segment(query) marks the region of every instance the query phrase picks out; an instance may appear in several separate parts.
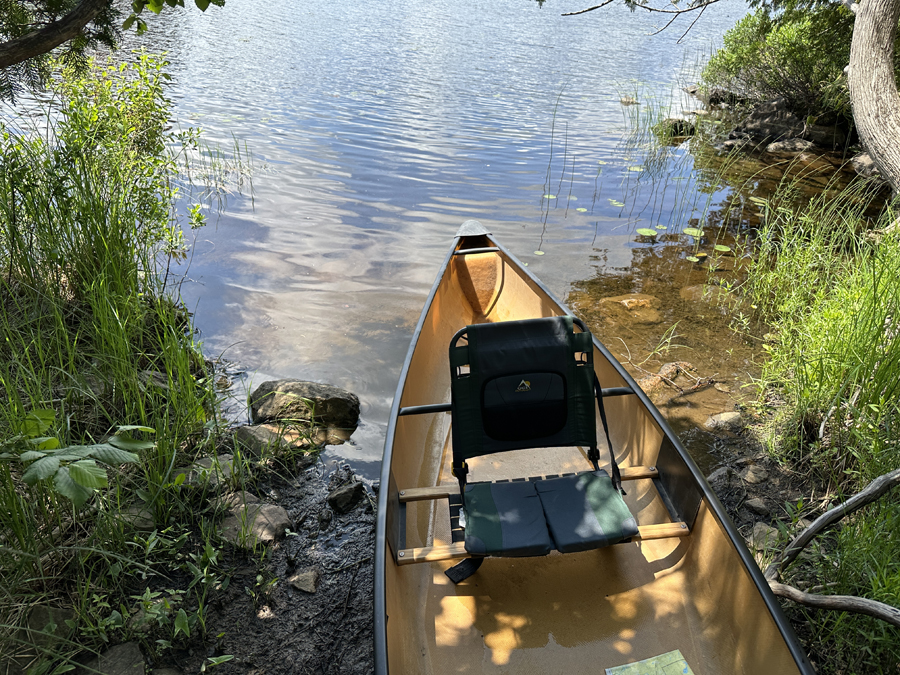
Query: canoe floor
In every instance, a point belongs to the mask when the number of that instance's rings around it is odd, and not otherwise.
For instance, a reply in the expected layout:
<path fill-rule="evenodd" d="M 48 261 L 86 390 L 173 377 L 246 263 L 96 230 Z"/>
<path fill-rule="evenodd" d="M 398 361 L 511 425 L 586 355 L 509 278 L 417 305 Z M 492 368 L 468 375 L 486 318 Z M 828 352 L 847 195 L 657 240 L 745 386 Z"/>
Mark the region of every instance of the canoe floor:
<path fill-rule="evenodd" d="M 704 500 L 688 537 L 641 541 L 580 553 L 529 558 L 488 558 L 475 575 L 455 586 L 443 573 L 457 560 L 398 565 L 387 550 L 385 575 L 389 672 L 393 673 L 604 673 L 604 669 L 648 658 L 679 648 L 696 675 L 779 675 L 799 672 L 769 611 L 724 530 Z M 481 267 L 469 266 L 459 256 L 452 261 L 429 313 L 410 367 L 410 374 L 403 392 L 402 405 L 444 402 L 450 396 L 445 353 L 455 329 L 479 320 L 500 320 L 557 314 L 563 310 L 497 254 L 483 254 Z M 392 476 L 398 489 L 457 483 L 450 473 L 450 415 L 442 413 L 399 418 L 393 443 Z M 620 467 L 655 465 L 665 434 L 635 395 L 608 399 L 607 409 Z M 520 451 L 471 460 L 469 481 L 556 474 L 590 469 L 581 449 L 550 449 L 542 452 Z M 407 503 L 406 547 L 451 543 L 447 499 Z M 671 522 L 651 479 L 626 482 L 626 502 L 640 525 Z M 623 386 L 626 382 L 595 348 L 595 365 L 603 387 Z"/>

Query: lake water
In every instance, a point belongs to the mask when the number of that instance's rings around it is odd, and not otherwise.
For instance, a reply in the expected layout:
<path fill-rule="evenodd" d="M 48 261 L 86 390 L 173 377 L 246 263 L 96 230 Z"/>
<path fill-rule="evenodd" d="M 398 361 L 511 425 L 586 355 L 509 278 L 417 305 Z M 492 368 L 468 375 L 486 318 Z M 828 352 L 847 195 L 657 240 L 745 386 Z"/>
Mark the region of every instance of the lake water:
<path fill-rule="evenodd" d="M 626 292 L 641 290 L 640 268 L 655 254 L 633 234 L 637 227 L 682 228 L 720 193 L 700 194 L 684 150 L 669 153 L 662 171 L 652 170 L 641 144 L 627 140 L 638 119 L 661 104 L 672 104 L 675 114 L 700 105 L 680 93 L 679 87 L 696 79 L 698 65 L 747 9 L 741 1 L 725 0 L 712 6 L 683 40 L 690 18 L 653 37 L 666 18 L 615 4 L 583 16 L 560 16 L 589 5 L 575 0 L 466 2 L 309 0 L 302 2 L 229 0 L 225 8 L 171 12 L 165 22 L 153 21 L 145 45 L 169 50 L 177 124 L 203 128 L 205 141 L 228 152 L 236 140 L 252 156 L 252 195 L 230 195 L 219 214 L 212 200 L 204 199 L 210 225 L 198 233 L 183 290 L 209 356 L 222 356 L 246 370 L 249 383 L 285 377 L 326 381 L 358 393 L 363 405 L 362 422 L 351 443 L 329 452 L 349 460 L 366 475 L 376 475 L 389 408 L 412 330 L 439 264 L 461 222 L 472 217 L 482 221 L 562 299 L 594 279 L 630 279 Z M 651 344 L 672 323 L 669 319 L 646 335 L 623 335 L 623 339 Z M 640 105 L 623 106 L 624 96 L 636 97 Z"/>

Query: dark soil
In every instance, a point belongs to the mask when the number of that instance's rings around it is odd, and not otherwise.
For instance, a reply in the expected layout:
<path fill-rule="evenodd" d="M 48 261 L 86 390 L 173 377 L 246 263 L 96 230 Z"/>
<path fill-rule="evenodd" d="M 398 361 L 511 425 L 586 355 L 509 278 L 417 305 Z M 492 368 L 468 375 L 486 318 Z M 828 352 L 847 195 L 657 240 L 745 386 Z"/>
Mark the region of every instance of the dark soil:
<path fill-rule="evenodd" d="M 271 478 L 256 487 L 260 501 L 278 504 L 287 510 L 296 529 L 268 549 L 268 560 L 260 566 L 261 555 L 244 557 L 242 563 L 233 570 L 229 587 L 214 599 L 207 618 L 206 641 L 193 644 L 190 649 L 173 653 L 160 666 L 173 667 L 184 673 L 198 673 L 209 657 L 232 655 L 233 659 L 215 666 L 215 672 L 224 675 L 241 673 L 251 675 L 274 674 L 347 675 L 373 672 L 373 605 L 374 497 L 368 485 L 363 499 L 346 514 L 335 513 L 325 500 L 330 491 L 358 479 L 345 464 L 327 476 L 327 468 L 320 463 L 300 471 L 294 479 Z M 296 572 L 315 567 L 319 573 L 319 584 L 314 594 L 295 589 L 288 580 Z"/>

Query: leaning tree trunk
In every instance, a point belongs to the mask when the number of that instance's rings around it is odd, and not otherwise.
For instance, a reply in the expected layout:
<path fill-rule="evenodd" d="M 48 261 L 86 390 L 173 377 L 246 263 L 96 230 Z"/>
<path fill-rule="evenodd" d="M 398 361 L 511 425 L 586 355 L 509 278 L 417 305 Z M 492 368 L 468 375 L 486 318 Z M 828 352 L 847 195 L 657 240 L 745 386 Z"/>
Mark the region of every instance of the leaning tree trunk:
<path fill-rule="evenodd" d="M 885 179 L 889 182 L 895 194 L 900 193 L 900 101 L 895 78 L 893 55 L 896 29 L 900 18 L 900 0 L 860 0 L 853 31 L 848 78 L 853 115 L 861 140 Z"/>

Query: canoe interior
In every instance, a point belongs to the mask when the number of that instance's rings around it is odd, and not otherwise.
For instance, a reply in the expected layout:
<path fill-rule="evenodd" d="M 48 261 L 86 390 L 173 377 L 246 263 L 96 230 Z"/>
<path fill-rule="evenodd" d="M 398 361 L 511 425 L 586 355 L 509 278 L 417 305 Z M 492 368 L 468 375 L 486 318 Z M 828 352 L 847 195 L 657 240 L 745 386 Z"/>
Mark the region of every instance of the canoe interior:
<path fill-rule="evenodd" d="M 387 502 L 387 543 L 383 552 L 388 667 L 391 673 L 603 673 L 605 669 L 679 649 L 697 675 L 738 673 L 776 675 L 800 672 L 768 608 L 729 538 L 702 495 L 673 444 L 637 395 L 606 399 L 612 439 L 620 467 L 659 465 L 660 474 L 670 473 L 669 495 L 690 525 L 689 537 L 640 541 L 582 553 L 529 558 L 488 558 L 475 575 L 455 586 L 442 572 L 456 561 L 396 565 L 401 527 L 406 547 L 450 544 L 447 500 L 408 502 L 402 523 L 398 490 L 457 483 L 450 473 L 450 414 L 436 413 L 399 417 L 394 428 Z M 427 312 L 409 367 L 399 406 L 449 402 L 448 344 L 455 331 L 468 324 L 559 315 L 566 311 L 502 252 L 452 256 Z M 469 481 L 556 474 L 590 468 L 582 449 L 525 450 L 471 460 Z M 626 482 L 626 502 L 640 525 L 670 522 L 670 515 L 651 479 Z M 595 367 L 603 388 L 629 385 L 614 365 L 595 347 Z M 494 246 L 486 237 L 461 239 L 462 248 Z M 606 456 L 601 439 L 601 464 Z"/>

